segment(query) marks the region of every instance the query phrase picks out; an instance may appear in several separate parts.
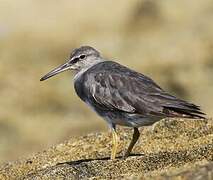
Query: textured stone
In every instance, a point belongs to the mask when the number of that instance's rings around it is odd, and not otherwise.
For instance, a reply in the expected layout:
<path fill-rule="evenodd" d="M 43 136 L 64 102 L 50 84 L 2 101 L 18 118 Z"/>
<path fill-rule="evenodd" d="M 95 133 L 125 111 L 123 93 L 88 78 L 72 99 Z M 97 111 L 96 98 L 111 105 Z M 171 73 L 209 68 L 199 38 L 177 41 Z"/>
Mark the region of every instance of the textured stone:
<path fill-rule="evenodd" d="M 142 178 L 149 179 L 177 179 L 211 179 L 213 174 L 213 123 L 212 119 L 204 120 L 165 119 L 158 123 L 152 128 L 145 127 L 140 129 L 141 135 L 140 139 L 133 150 L 133 154 L 125 160 L 121 159 L 123 153 L 131 138 L 132 131 L 127 128 L 119 128 L 118 132 L 120 139 L 118 150 L 118 157 L 115 161 L 109 160 L 111 138 L 110 133 L 95 133 L 80 137 L 75 138 L 39 153 L 33 155 L 16 161 L 3 164 L 0 168 L 0 179 L 74 179 L 91 178 L 100 179 L 115 178 L 138 179 Z"/>

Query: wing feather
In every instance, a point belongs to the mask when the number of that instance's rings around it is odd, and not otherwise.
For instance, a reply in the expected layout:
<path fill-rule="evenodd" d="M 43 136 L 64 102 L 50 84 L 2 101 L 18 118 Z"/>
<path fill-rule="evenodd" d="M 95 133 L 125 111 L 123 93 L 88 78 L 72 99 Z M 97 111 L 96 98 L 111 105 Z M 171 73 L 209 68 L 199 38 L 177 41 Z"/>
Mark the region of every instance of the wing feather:
<path fill-rule="evenodd" d="M 106 63 L 99 67 L 99 71 L 93 72 L 93 75 L 89 78 L 91 86 L 88 87 L 90 92 L 95 102 L 103 109 L 114 111 L 121 111 L 129 113 L 137 113 L 146 116 L 160 116 L 183 117 L 202 117 L 203 113 L 201 111 L 199 107 L 193 104 L 187 102 L 169 94 L 162 89 L 151 79 L 144 75 L 134 71 L 119 64 L 114 62 L 110 62 Z"/>

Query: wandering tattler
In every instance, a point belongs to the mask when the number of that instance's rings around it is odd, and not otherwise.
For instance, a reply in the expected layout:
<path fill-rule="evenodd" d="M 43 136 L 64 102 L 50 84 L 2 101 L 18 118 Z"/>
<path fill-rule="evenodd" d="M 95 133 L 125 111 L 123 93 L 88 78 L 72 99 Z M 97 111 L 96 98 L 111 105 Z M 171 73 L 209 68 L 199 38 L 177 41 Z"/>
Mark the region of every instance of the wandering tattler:
<path fill-rule="evenodd" d="M 116 125 L 126 126 L 135 128 L 132 139 L 124 157 L 128 157 L 131 151 L 138 139 L 140 135 L 138 128 L 142 126 L 149 126 L 166 117 L 197 118 L 203 118 L 204 113 L 201 111 L 199 106 L 193 104 L 180 99 L 166 92 L 160 87 L 150 78 L 115 62 L 107 60 L 101 56 L 97 50 L 88 46 L 83 46 L 73 50 L 68 61 L 51 71 L 40 79 L 42 81 L 47 79 L 57 74 L 67 70 L 74 70 L 76 73 L 74 77 L 74 87 L 77 95 L 108 123 L 109 126 L 112 131 L 112 146 L 111 159 L 115 159 L 118 142 L 118 137 L 116 133 Z"/>

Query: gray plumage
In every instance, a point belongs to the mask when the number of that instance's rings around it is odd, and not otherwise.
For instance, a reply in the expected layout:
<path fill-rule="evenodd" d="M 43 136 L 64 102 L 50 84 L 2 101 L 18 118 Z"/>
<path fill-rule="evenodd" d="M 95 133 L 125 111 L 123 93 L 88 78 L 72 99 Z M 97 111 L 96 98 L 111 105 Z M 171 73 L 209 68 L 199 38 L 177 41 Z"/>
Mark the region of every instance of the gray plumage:
<path fill-rule="evenodd" d="M 119 120 L 115 120 L 115 124 L 137 127 L 145 125 L 150 125 L 156 121 L 165 117 L 178 117 L 201 118 L 203 113 L 200 110 L 198 106 L 179 99 L 167 93 L 149 78 L 117 63 L 110 61 L 105 61 L 97 64 L 92 67 L 82 74 L 79 78 L 75 80 L 74 85 L 76 92 L 81 99 L 89 104 L 102 116 L 108 115 L 113 118 L 113 114 L 116 113 L 116 119 L 119 113 Z M 121 121 L 125 117 L 127 123 Z M 146 120 L 150 118 L 150 121 Z"/>
<path fill-rule="evenodd" d="M 77 95 L 85 102 L 96 112 L 107 121 L 111 128 L 115 131 L 115 126 L 120 125 L 134 127 L 134 134 L 136 139 L 130 146 L 126 155 L 128 156 L 137 139 L 139 135 L 137 128 L 141 126 L 151 125 L 162 118 L 169 117 L 198 118 L 204 118 L 199 106 L 193 104 L 180 99 L 168 93 L 156 84 L 153 80 L 146 76 L 117 63 L 112 61 L 108 61 L 101 57 L 100 53 L 92 47 L 84 46 L 83 47 L 76 49 L 72 52 L 69 60 L 64 64 L 55 69 L 40 79 L 44 80 L 60 72 L 71 69 L 75 70 L 76 74 L 74 78 L 74 85 Z"/>

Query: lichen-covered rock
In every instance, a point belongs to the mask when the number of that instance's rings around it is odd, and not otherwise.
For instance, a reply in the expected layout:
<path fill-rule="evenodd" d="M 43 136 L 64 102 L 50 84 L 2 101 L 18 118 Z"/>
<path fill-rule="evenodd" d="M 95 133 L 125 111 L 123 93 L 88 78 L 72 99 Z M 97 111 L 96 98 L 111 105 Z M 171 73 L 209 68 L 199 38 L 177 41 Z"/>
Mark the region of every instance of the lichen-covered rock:
<path fill-rule="evenodd" d="M 159 179 L 177 178 L 193 179 L 191 178 L 202 177 L 205 179 L 212 178 L 213 172 L 213 123 L 212 119 L 203 120 L 164 119 L 151 128 L 144 127 L 140 129 L 141 135 L 140 139 L 133 150 L 133 154 L 125 160 L 120 158 L 125 150 L 131 138 L 131 130 L 127 128 L 121 128 L 117 130 L 120 136 L 117 158 L 115 161 L 109 160 L 111 145 L 111 138 L 110 133 L 96 133 L 85 136 L 74 138 L 62 144 L 60 144 L 45 151 L 17 161 L 4 164 L 0 169 L 0 179 L 69 179 L 94 178 L 101 179 L 114 178 L 139 179 L 143 178 L 152 179 L 157 177 Z"/>

